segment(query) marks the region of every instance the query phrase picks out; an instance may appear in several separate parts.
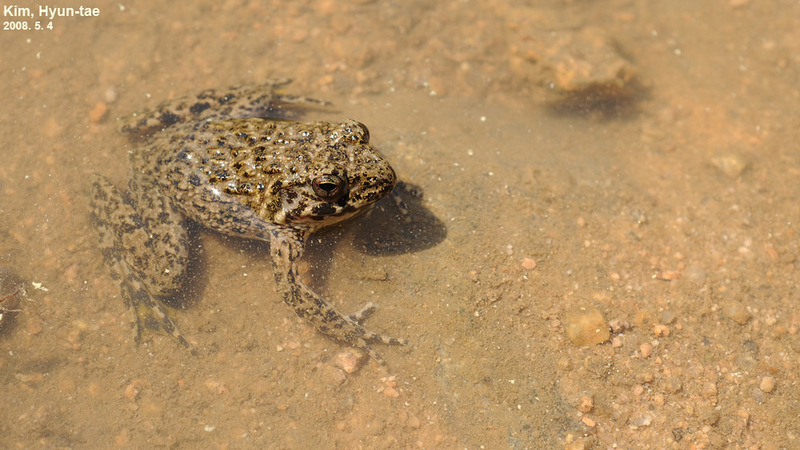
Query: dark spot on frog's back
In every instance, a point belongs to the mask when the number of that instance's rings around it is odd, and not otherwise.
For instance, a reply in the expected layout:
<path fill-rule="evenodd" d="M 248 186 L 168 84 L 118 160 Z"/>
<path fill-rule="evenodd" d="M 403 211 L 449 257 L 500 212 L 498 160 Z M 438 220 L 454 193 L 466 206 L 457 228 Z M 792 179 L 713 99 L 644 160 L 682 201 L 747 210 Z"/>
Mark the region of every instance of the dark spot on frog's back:
<path fill-rule="evenodd" d="M 199 115 L 200 114 L 211 106 L 210 104 L 206 102 L 207 103 L 196 103 L 190 107 L 190 112 L 195 115 Z"/>
<path fill-rule="evenodd" d="M 164 112 L 159 118 L 159 122 L 165 127 L 172 125 L 176 123 L 180 120 L 179 116 L 173 113 L 169 112 Z"/>

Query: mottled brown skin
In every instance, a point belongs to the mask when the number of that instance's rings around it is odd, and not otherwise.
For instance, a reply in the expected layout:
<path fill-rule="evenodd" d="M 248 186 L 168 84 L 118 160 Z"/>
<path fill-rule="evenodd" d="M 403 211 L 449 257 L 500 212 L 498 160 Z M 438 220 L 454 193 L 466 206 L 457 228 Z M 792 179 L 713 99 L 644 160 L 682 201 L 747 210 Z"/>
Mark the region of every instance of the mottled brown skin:
<path fill-rule="evenodd" d="M 383 336 L 366 330 L 360 323 L 375 307 L 370 303 L 353 315 L 343 315 L 299 280 L 297 265 L 309 234 L 363 212 L 391 191 L 396 181 L 392 167 L 370 146 L 367 128 L 354 120 L 341 123 L 291 121 L 267 118 L 308 99 L 275 94 L 286 81 L 273 81 L 261 86 L 214 90 L 169 102 L 122 123 L 121 130 L 143 145 L 131 152 L 127 194 L 120 193 L 106 177 L 95 176 L 92 181 L 92 214 L 101 249 L 114 279 L 119 281 L 123 300 L 135 312 L 138 342 L 146 325 L 171 333 L 181 344 L 190 347 L 160 300 L 176 292 L 185 280 L 188 260 L 187 238 L 184 220 L 188 218 L 220 233 L 269 242 L 277 291 L 295 312 L 325 335 L 365 350 L 375 361 L 384 362 L 368 343 L 405 344 L 404 339 Z"/>

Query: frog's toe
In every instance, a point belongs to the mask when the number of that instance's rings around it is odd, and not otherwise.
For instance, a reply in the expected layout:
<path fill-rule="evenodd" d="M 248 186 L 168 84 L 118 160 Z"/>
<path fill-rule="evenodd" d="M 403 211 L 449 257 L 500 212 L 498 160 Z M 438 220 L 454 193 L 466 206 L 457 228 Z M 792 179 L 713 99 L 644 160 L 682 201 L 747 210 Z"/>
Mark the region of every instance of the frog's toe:
<path fill-rule="evenodd" d="M 357 311 L 352 314 L 348 315 L 348 318 L 358 323 L 360 323 L 373 314 L 377 308 L 377 304 L 371 302 L 367 302 L 361 309 Z"/>
<path fill-rule="evenodd" d="M 369 356 L 371 358 L 376 361 L 379 365 L 385 368 L 389 366 L 387 364 L 386 362 L 378 352 L 367 346 L 364 349 Z"/>
<path fill-rule="evenodd" d="M 403 338 L 395 337 L 388 336 L 380 334 L 367 331 L 363 339 L 369 342 L 380 342 L 384 344 L 391 345 L 408 345 L 408 340 Z"/>
<path fill-rule="evenodd" d="M 126 298 L 126 302 L 133 311 L 135 316 L 136 334 L 135 339 L 137 343 L 141 343 L 143 331 L 146 329 L 150 330 L 163 331 L 169 334 L 182 346 L 190 350 L 194 355 L 195 349 L 182 334 L 177 325 L 170 316 L 168 309 L 152 296 L 144 289 L 127 289 L 123 288 L 123 292 Z"/>

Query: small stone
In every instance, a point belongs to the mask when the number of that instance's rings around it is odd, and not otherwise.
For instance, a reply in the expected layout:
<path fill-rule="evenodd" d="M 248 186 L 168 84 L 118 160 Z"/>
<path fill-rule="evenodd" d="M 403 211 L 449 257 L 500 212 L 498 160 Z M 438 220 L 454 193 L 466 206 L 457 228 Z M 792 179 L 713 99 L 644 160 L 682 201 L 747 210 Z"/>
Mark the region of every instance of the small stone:
<path fill-rule="evenodd" d="M 694 283 L 699 284 L 703 284 L 706 279 L 706 273 L 702 266 L 695 264 L 691 264 L 684 270 L 684 274 L 685 278 Z"/>
<path fill-rule="evenodd" d="M 630 328 L 630 324 L 627 321 L 617 318 L 610 320 L 609 325 L 613 333 L 621 333 Z"/>
<path fill-rule="evenodd" d="M 104 119 L 108 112 L 108 106 L 103 102 L 98 102 L 90 112 L 89 114 L 89 118 L 91 122 L 95 123 L 99 122 Z"/>
<path fill-rule="evenodd" d="M 592 345 L 601 343 L 607 341 L 610 336 L 610 329 L 608 324 L 600 311 L 593 306 L 589 305 L 575 306 L 567 312 L 565 322 L 566 334 L 570 341 L 576 345 Z"/>
<path fill-rule="evenodd" d="M 751 395 L 752 397 L 757 403 L 762 404 L 766 401 L 765 394 L 763 390 L 755 387 L 751 389 Z"/>
<path fill-rule="evenodd" d="M 576 408 L 579 411 L 583 413 L 587 413 L 591 411 L 593 407 L 593 400 L 591 396 L 587 395 L 584 395 L 579 398 Z"/>
<path fill-rule="evenodd" d="M 37 372 L 33 373 L 25 373 L 27 374 L 19 373 L 15 374 L 16 379 L 25 384 L 30 385 L 37 385 L 44 380 L 44 374 Z"/>
<path fill-rule="evenodd" d="M 711 164 L 723 173 L 723 174 L 729 178 L 734 179 L 740 176 L 748 166 L 748 164 L 741 156 L 734 154 L 717 155 L 711 159 Z"/>
<path fill-rule="evenodd" d="M 337 354 L 333 363 L 347 373 L 353 373 L 359 369 L 364 360 L 364 354 L 354 349 L 350 349 L 341 352 Z"/>
<path fill-rule="evenodd" d="M 653 382 L 655 378 L 655 376 L 650 372 L 645 372 L 637 374 L 636 378 L 640 383 L 645 384 L 649 384 Z"/>
<path fill-rule="evenodd" d="M 763 377 L 759 386 L 762 391 L 766 393 L 770 393 L 774 390 L 775 386 L 775 378 L 770 376 L 767 376 Z"/>
<path fill-rule="evenodd" d="M 669 393 L 675 393 L 679 392 L 682 388 L 682 383 L 679 377 L 670 377 L 665 381 L 664 389 Z"/>
<path fill-rule="evenodd" d="M 588 427 L 593 428 L 596 424 L 596 422 L 590 418 L 586 416 L 585 415 L 582 419 L 582 422 Z"/>
<path fill-rule="evenodd" d="M 536 263 L 534 259 L 530 258 L 523 258 L 521 263 L 523 268 L 527 270 L 531 270 L 535 268 L 536 267 Z"/>
<path fill-rule="evenodd" d="M 127 386 L 124 391 L 124 395 L 130 402 L 135 402 L 139 394 L 138 385 L 142 383 L 138 380 L 137 380 Z"/>
<path fill-rule="evenodd" d="M 658 278 L 661 280 L 668 281 L 674 280 L 680 277 L 680 271 L 665 269 L 667 270 L 664 270 L 658 274 Z"/>
<path fill-rule="evenodd" d="M 641 344 L 639 349 L 641 357 L 644 359 L 648 358 L 652 355 L 653 347 L 651 344 L 647 343 L 642 343 L 644 344 Z"/>
<path fill-rule="evenodd" d="M 716 397 L 717 395 L 717 387 L 716 383 L 712 382 L 708 382 L 703 385 L 702 392 L 702 394 L 704 398 L 709 398 Z"/>
<path fill-rule="evenodd" d="M 628 422 L 629 426 L 634 427 L 632 428 L 637 428 L 645 426 L 649 426 L 653 420 L 653 416 L 648 413 L 640 413 L 642 414 L 635 415 L 630 418 Z"/>
<path fill-rule="evenodd" d="M 389 386 L 390 387 L 386 387 L 383 391 L 383 394 L 388 397 L 393 398 L 399 397 L 399 392 L 395 389 L 397 388 L 393 387 Z"/>
<path fill-rule="evenodd" d="M 748 322 L 750 318 L 750 314 L 746 307 L 741 302 L 735 301 L 726 301 L 722 306 L 722 311 L 725 316 L 740 325 L 744 325 Z"/>
<path fill-rule="evenodd" d="M 378 389 L 386 396 L 392 398 L 399 397 L 400 394 L 396 388 L 396 382 L 394 376 L 390 376 L 390 377 L 383 379 L 385 385 Z"/>
<path fill-rule="evenodd" d="M 108 87 L 103 93 L 103 97 L 106 103 L 113 103 L 117 100 L 118 96 L 116 89 L 113 87 Z"/>
<path fill-rule="evenodd" d="M 667 326 L 659 324 L 655 324 L 653 328 L 653 333 L 658 337 L 665 337 L 669 336 L 670 332 L 669 328 Z"/>

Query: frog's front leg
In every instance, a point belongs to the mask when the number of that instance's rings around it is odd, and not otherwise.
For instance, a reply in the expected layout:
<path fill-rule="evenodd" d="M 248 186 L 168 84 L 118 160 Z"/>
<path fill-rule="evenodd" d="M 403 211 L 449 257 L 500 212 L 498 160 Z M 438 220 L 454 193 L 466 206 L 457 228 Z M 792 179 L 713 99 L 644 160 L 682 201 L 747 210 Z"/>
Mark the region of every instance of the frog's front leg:
<path fill-rule="evenodd" d="M 364 319 L 376 308 L 372 302 L 352 315 L 343 315 L 327 302 L 303 283 L 299 278 L 297 262 L 302 255 L 307 236 L 303 231 L 281 229 L 273 232 L 271 236 L 270 247 L 277 289 L 284 300 L 296 313 L 322 333 L 337 340 L 345 342 L 362 349 L 381 365 L 386 365 L 382 357 L 369 346 L 370 342 L 405 345 L 407 340 L 400 338 L 384 336 L 367 330 L 359 322 Z"/>
<path fill-rule="evenodd" d="M 142 331 L 146 328 L 162 330 L 170 334 L 183 346 L 192 348 L 169 315 L 167 307 L 162 304 L 159 298 L 172 293 L 181 286 L 184 277 L 187 255 L 186 236 L 181 217 L 166 200 L 157 196 L 158 189 L 135 177 L 130 180 L 128 197 L 124 196 L 106 177 L 95 175 L 91 181 L 91 207 L 92 221 L 99 238 L 99 246 L 113 279 L 120 283 L 120 293 L 127 307 L 134 312 L 137 342 L 141 341 Z"/>

